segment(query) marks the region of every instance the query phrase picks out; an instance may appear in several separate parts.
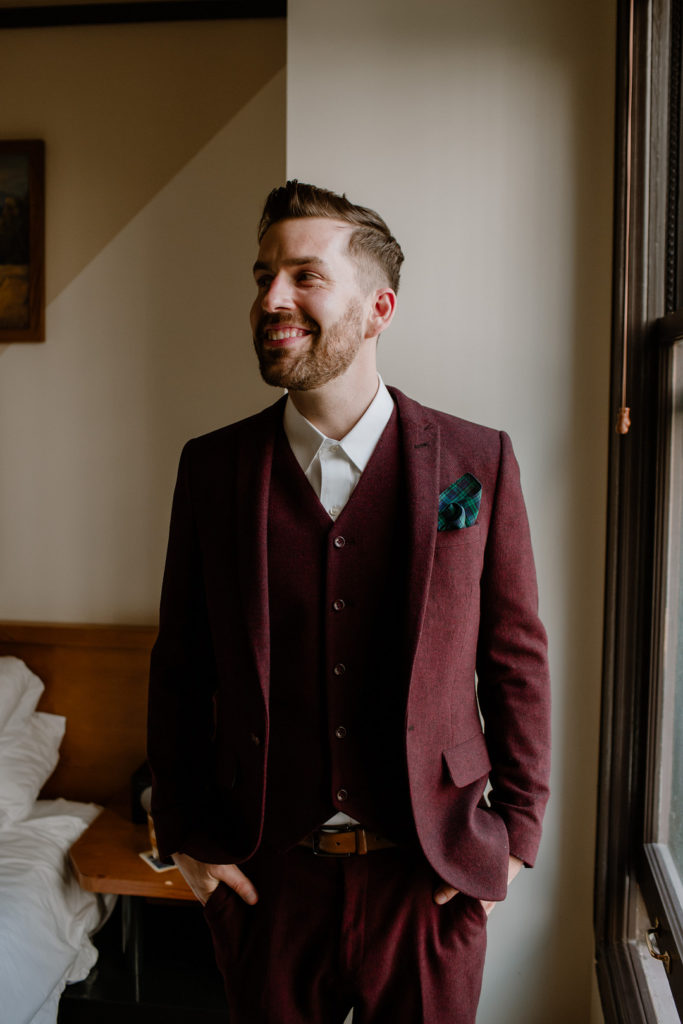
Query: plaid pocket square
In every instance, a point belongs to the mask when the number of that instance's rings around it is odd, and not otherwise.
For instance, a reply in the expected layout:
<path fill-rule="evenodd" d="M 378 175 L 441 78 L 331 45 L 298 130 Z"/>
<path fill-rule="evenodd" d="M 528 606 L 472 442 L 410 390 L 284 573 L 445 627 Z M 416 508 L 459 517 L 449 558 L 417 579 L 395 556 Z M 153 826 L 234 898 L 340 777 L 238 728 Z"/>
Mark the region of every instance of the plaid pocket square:
<path fill-rule="evenodd" d="M 470 473 L 466 473 L 440 493 L 438 507 L 438 531 L 444 531 L 469 527 L 475 524 L 479 511 L 481 500 L 482 490 L 480 482 Z"/>

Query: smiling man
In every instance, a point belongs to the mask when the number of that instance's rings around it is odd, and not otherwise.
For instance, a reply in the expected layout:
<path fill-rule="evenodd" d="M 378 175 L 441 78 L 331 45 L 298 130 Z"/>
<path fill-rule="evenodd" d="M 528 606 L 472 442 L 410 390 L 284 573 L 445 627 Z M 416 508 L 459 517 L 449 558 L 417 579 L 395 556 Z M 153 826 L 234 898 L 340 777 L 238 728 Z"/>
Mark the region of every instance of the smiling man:
<path fill-rule="evenodd" d="M 487 916 L 523 864 L 534 863 L 547 796 L 549 699 L 545 633 L 538 618 L 535 573 L 517 466 L 507 435 L 425 408 L 383 383 L 376 370 L 377 340 L 393 319 L 403 253 L 381 216 L 332 192 L 293 181 L 269 194 L 260 224 L 251 328 L 262 377 L 289 393 L 262 413 L 188 443 L 180 461 L 150 686 L 149 755 L 154 777 L 153 811 L 160 850 L 176 862 L 205 908 L 233 1022 L 247 1024 L 341 1024 L 353 1005 L 355 1024 L 470 1024 L 475 1018 L 483 968 Z"/>
<path fill-rule="evenodd" d="M 361 272 L 348 259 L 350 226 L 320 218 L 275 223 L 262 241 L 260 257 L 254 267 L 258 296 L 252 308 L 251 322 L 261 374 L 267 383 L 297 391 L 317 389 L 346 373 L 362 353 L 361 362 L 368 362 L 368 357 L 363 347 L 364 334 Z M 393 298 L 387 291 L 384 300 L 388 312 L 393 310 Z M 304 255 L 310 250 L 324 255 Z"/>

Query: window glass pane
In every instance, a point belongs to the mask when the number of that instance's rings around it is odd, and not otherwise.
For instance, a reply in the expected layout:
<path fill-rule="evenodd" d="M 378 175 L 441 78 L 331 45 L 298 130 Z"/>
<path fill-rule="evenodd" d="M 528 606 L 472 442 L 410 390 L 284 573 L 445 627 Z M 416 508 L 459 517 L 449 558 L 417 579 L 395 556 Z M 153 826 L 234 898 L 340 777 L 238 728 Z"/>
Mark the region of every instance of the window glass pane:
<path fill-rule="evenodd" d="M 669 800 L 664 802 L 664 810 L 668 802 L 668 847 L 680 880 L 683 884 L 683 482 L 683 354 L 680 341 L 675 347 L 674 362 L 674 394 L 669 533 L 667 632 L 665 658 L 665 690 L 671 691 L 668 699 L 665 691 L 665 703 L 672 711 L 669 729 L 671 748 L 670 766 L 663 764 L 663 790 L 669 789 Z M 668 770 L 671 774 L 667 781 Z"/>
<path fill-rule="evenodd" d="M 669 821 L 669 847 L 681 881 L 683 884 L 683 570 L 679 556 L 679 581 L 675 693 L 674 742 L 672 772 L 672 791 Z M 679 535 L 679 554 L 681 550 L 681 539 Z"/>

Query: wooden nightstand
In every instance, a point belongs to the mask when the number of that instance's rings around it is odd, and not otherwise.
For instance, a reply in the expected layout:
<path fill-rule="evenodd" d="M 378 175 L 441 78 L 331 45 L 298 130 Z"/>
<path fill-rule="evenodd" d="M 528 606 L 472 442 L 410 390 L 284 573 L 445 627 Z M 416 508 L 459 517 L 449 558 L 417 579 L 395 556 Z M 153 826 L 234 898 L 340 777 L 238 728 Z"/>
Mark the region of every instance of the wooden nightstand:
<path fill-rule="evenodd" d="M 128 808 L 118 805 L 104 808 L 95 820 L 70 849 L 69 857 L 79 883 L 84 890 L 98 893 L 119 895 L 121 902 L 122 946 L 133 980 L 135 1001 L 139 1003 L 141 996 L 143 950 L 143 936 L 141 906 L 143 899 L 149 900 L 196 901 L 194 895 L 176 867 L 164 872 L 156 872 L 142 860 L 139 854 L 150 849 L 150 839 L 147 825 L 137 825 L 130 820 Z"/>
<path fill-rule="evenodd" d="M 106 807 L 70 849 L 70 859 L 81 887 L 92 892 L 177 900 L 195 900 L 194 895 L 178 870 L 174 868 L 168 871 L 157 873 L 142 860 L 139 854 L 150 849 L 150 839 L 147 826 L 135 824 L 130 820 L 128 808 Z"/>

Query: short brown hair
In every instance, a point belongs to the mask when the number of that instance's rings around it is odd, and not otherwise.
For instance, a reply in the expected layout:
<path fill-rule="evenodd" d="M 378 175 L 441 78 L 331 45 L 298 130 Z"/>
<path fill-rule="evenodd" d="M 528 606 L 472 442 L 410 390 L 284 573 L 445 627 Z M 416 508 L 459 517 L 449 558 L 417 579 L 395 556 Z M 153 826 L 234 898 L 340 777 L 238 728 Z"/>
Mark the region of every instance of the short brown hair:
<path fill-rule="evenodd" d="M 349 239 L 349 250 L 367 271 L 379 270 L 394 292 L 398 291 L 401 265 L 404 258 L 400 245 L 393 236 L 384 220 L 374 210 L 351 203 L 346 196 L 293 179 L 272 190 L 266 199 L 258 230 L 259 243 L 272 225 L 282 220 L 313 217 L 325 217 L 344 221 L 355 228 Z"/>

